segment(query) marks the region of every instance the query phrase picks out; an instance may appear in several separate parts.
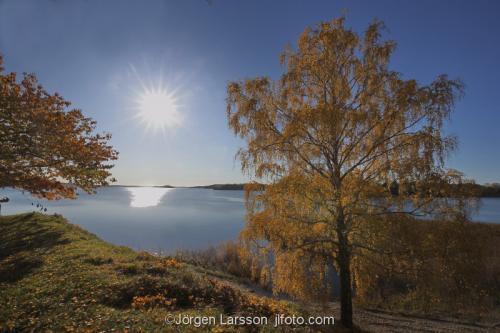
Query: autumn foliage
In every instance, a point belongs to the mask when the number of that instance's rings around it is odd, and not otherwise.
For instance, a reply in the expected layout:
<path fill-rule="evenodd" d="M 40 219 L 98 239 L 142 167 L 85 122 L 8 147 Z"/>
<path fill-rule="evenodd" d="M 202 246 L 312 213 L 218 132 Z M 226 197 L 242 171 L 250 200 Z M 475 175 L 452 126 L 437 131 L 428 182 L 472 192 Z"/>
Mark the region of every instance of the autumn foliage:
<path fill-rule="evenodd" d="M 95 134 L 96 121 L 84 116 L 80 110 L 70 108 L 70 103 L 57 94 L 50 94 L 39 84 L 34 74 L 24 74 L 19 82 L 16 73 L 5 73 L 2 65 L 4 60 L 0 58 L 0 187 L 13 187 L 28 191 L 34 195 L 51 199 L 67 197 L 73 198 L 78 187 L 89 193 L 96 187 L 108 184 L 112 165 L 107 162 L 117 159 L 118 153 L 108 144 L 111 134 Z"/>
<path fill-rule="evenodd" d="M 361 36 L 345 26 L 344 17 L 306 29 L 299 38 L 296 49 L 287 48 L 280 59 L 285 73 L 277 80 L 261 77 L 228 83 L 227 91 L 227 111 L 229 127 L 246 142 L 239 154 L 244 171 L 267 185 L 264 189 L 259 185 L 247 187 L 247 224 L 241 235 L 249 256 L 273 263 L 273 287 L 276 292 L 286 292 L 300 298 L 316 298 L 330 282 L 328 274 L 333 266 L 340 275 L 341 322 L 348 327 L 352 327 L 352 264 L 361 251 L 381 251 L 370 246 L 378 231 L 365 225 L 389 216 L 400 217 L 431 214 L 444 220 L 466 218 L 469 208 L 467 193 L 454 193 L 451 185 L 465 182 L 459 172 L 445 169 L 445 157 L 457 147 L 455 138 L 444 133 L 443 128 L 463 90 L 462 82 L 440 75 L 428 85 L 423 85 L 390 69 L 388 65 L 397 43 L 382 38 L 383 24 L 375 20 Z M 394 194 L 393 184 L 398 184 L 398 191 Z"/>
<path fill-rule="evenodd" d="M 464 221 L 417 221 L 407 217 L 387 217 L 365 226 L 370 229 L 376 229 L 377 237 L 372 239 L 370 247 L 384 249 L 384 252 L 360 251 L 353 264 L 354 278 L 358 302 L 366 306 L 409 312 L 428 313 L 439 314 L 439 313 L 480 316 L 496 311 L 500 305 L 500 262 L 498 256 L 500 248 L 500 228 L 496 224 L 471 223 Z"/>

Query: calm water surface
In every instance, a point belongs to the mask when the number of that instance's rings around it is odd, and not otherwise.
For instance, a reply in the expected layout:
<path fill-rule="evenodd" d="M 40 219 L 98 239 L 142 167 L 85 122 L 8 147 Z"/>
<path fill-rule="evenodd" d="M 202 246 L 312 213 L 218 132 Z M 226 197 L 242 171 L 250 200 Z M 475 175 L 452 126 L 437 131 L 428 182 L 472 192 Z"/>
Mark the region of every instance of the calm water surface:
<path fill-rule="evenodd" d="M 6 215 L 36 210 L 36 204 L 40 203 L 47 208 L 47 214 L 58 213 L 64 215 L 71 222 L 79 225 L 107 241 L 117 244 L 145 250 L 171 252 L 177 249 L 200 249 L 229 240 L 234 240 L 243 226 L 245 213 L 243 191 L 231 191 L 179 188 L 173 189 L 150 187 L 107 187 L 99 189 L 96 195 L 81 194 L 77 200 L 68 200 L 50 201 L 34 199 L 28 195 L 12 189 L 0 189 L 0 195 L 6 195 L 11 199 L 9 203 L 2 204 L 2 214 Z M 500 198 L 483 198 L 480 211 L 472 218 L 477 221 L 500 223 Z"/>
<path fill-rule="evenodd" d="M 150 251 L 158 251 L 171 252 L 177 249 L 200 249 L 236 238 L 243 225 L 245 211 L 242 191 L 229 191 L 201 189 L 173 189 L 150 187 L 106 187 L 98 190 L 96 195 L 80 194 L 77 200 L 65 200 L 51 201 L 34 199 L 29 195 L 10 189 L 0 189 L 0 194 L 10 197 L 10 202 L 2 205 L 2 215 L 6 215 L 36 210 L 36 204 L 40 203 L 47 208 L 47 214 L 60 213 L 71 222 L 78 225 L 112 243 Z"/>

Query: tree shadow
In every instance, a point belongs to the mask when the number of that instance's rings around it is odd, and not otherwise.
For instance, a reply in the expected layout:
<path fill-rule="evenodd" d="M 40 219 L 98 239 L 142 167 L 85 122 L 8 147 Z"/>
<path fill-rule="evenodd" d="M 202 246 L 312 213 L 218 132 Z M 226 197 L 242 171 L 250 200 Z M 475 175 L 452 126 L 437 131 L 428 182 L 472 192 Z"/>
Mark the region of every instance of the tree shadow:
<path fill-rule="evenodd" d="M 63 232 L 45 225 L 40 220 L 43 216 L 33 213 L 16 216 L 0 224 L 0 282 L 16 282 L 43 264 L 43 254 L 52 248 L 58 245 L 67 243 L 70 241 L 62 238 Z"/>

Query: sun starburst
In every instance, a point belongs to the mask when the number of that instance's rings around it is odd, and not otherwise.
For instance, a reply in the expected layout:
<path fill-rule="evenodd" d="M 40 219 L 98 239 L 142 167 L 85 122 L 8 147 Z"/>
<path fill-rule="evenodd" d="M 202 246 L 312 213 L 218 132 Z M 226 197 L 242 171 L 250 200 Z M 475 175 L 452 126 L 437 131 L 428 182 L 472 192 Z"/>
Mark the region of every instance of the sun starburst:
<path fill-rule="evenodd" d="M 148 130 L 158 131 L 160 130 L 164 132 L 167 130 L 181 126 L 183 120 L 178 99 L 174 91 L 169 91 L 164 87 L 159 87 L 157 88 L 145 88 L 138 96 L 137 101 L 137 112 L 136 116 L 141 122 L 145 124 Z"/>

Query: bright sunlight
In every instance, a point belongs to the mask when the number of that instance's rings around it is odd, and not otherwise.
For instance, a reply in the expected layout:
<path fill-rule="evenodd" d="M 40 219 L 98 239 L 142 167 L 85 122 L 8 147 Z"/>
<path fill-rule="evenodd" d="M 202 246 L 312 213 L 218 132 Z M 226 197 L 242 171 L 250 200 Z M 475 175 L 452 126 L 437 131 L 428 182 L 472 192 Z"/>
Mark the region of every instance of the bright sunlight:
<path fill-rule="evenodd" d="M 169 129 L 175 128 L 181 125 L 182 121 L 182 116 L 179 110 L 178 100 L 175 95 L 175 92 L 170 92 L 165 89 L 160 87 L 155 89 L 145 89 L 138 97 L 137 103 L 138 105 L 138 112 L 136 116 L 138 118 L 145 124 L 147 129 L 151 129 L 155 131 L 161 130 L 163 132 Z"/>
<path fill-rule="evenodd" d="M 164 195 L 170 190 L 169 188 L 151 187 L 127 187 L 126 190 L 131 194 L 130 201 L 130 206 L 135 208 L 152 207 L 157 206 L 160 202 Z"/>

